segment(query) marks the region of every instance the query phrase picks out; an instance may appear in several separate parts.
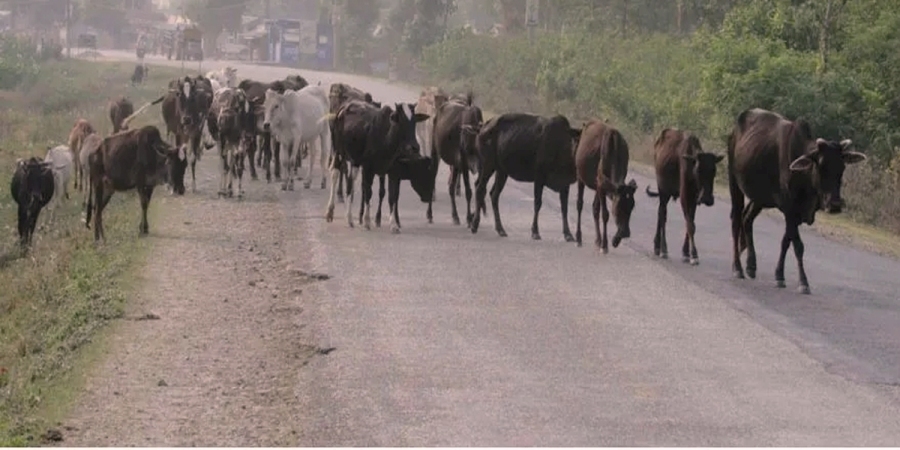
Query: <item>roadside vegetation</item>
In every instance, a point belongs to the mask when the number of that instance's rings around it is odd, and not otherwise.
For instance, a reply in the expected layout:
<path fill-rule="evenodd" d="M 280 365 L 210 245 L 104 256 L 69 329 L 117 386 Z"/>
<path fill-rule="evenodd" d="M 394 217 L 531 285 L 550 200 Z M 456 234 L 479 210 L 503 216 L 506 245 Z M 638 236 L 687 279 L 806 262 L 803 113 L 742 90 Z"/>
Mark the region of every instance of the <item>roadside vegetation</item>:
<path fill-rule="evenodd" d="M 144 86 L 131 87 L 129 80 L 134 64 L 116 64 L 71 60 L 65 61 L 41 60 L 28 46 L 11 39 L 0 40 L 0 186 L 4 192 L 0 197 L 0 343 L 0 445 L 38 445 L 44 434 L 64 412 L 65 407 L 77 391 L 79 370 L 85 351 L 111 321 L 122 317 L 134 271 L 140 263 L 145 245 L 137 236 L 139 209 L 136 197 L 131 193 L 115 194 L 105 216 L 108 243 L 102 247 L 94 247 L 92 233 L 83 225 L 81 203 L 83 196 L 70 185 L 70 198 L 56 213 L 52 224 L 36 232 L 34 246 L 28 254 L 20 253 L 16 228 L 16 206 L 8 190 L 16 159 L 45 155 L 48 146 L 65 144 L 71 127 L 79 117 L 87 118 L 104 135 L 112 131 L 107 112 L 107 101 L 115 95 L 127 95 L 137 107 L 163 93 L 168 79 L 178 75 L 177 71 L 153 67 Z M 136 126 L 160 122 L 158 106 L 134 121 Z M 44 209 L 38 224 L 45 223 L 49 213 Z M 162 203 L 155 202 L 152 211 Z"/>
<path fill-rule="evenodd" d="M 870 162 L 848 169 L 844 178 L 848 207 L 845 217 L 900 234 L 900 76 L 900 55 L 900 11 L 891 0 L 563 0 L 541 0 L 538 25 L 529 36 L 525 24 L 526 0 L 393 0 L 393 9 L 381 19 L 388 32 L 379 40 L 369 40 L 366 45 L 392 47 L 395 71 L 406 81 L 438 85 L 452 91 L 472 88 L 480 105 L 491 112 L 522 111 L 565 114 L 575 122 L 591 117 L 607 118 L 627 135 L 635 161 L 652 163 L 652 141 L 665 127 L 679 127 L 699 134 L 706 150 L 725 152 L 725 139 L 737 114 L 747 107 L 769 108 L 791 118 L 806 117 L 817 135 L 830 139 L 851 138 L 858 150 L 867 153 Z M 500 34 L 474 33 L 465 23 L 500 23 Z M 719 182 L 727 180 L 722 163 Z"/>

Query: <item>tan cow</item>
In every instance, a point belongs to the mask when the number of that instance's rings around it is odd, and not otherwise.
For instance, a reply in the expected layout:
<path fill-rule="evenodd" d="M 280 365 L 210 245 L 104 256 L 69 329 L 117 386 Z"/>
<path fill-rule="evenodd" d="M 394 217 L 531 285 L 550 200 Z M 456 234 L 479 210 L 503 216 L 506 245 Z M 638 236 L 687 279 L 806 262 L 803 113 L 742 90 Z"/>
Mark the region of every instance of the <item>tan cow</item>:
<path fill-rule="evenodd" d="M 83 182 L 84 178 L 83 173 L 84 169 L 80 162 L 79 156 L 85 138 L 96 131 L 93 127 L 86 119 L 78 119 L 70 132 L 68 140 L 68 146 L 72 154 L 72 158 L 74 162 L 75 172 L 75 177 L 74 188 L 80 191 L 84 188 Z"/>

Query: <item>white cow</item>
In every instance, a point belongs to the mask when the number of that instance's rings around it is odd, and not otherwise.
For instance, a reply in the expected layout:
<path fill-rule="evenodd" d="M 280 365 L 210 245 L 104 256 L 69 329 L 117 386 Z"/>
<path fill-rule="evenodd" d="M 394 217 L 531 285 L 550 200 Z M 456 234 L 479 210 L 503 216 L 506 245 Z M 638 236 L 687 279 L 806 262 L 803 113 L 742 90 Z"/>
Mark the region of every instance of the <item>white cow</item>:
<path fill-rule="evenodd" d="M 307 86 L 298 91 L 287 90 L 283 95 L 270 89 L 266 91 L 264 103 L 264 130 L 269 130 L 273 136 L 282 146 L 287 159 L 282 165 L 286 168 L 287 176 L 282 182 L 282 190 L 293 189 L 293 178 L 297 170 L 297 162 L 302 156 L 300 150 L 303 145 L 311 145 L 309 170 L 303 187 L 310 188 L 312 180 L 312 169 L 316 148 L 319 150 L 321 168 L 323 173 L 321 188 L 325 189 L 326 179 L 326 164 L 332 148 L 331 135 L 327 114 L 329 113 L 329 99 L 324 89 L 320 86 Z"/>
<path fill-rule="evenodd" d="M 68 183 L 72 175 L 73 167 L 73 159 L 71 149 L 66 145 L 59 145 L 49 149 L 44 161 L 50 163 L 54 178 L 54 194 L 50 204 L 48 222 L 52 222 L 55 211 L 62 202 L 62 197 L 69 198 Z"/>
<path fill-rule="evenodd" d="M 205 77 L 216 83 L 221 87 L 226 87 L 235 88 L 238 86 L 237 69 L 228 66 L 223 69 L 208 72 Z M 213 89 L 214 91 L 218 90 L 215 84 L 213 84 Z"/>

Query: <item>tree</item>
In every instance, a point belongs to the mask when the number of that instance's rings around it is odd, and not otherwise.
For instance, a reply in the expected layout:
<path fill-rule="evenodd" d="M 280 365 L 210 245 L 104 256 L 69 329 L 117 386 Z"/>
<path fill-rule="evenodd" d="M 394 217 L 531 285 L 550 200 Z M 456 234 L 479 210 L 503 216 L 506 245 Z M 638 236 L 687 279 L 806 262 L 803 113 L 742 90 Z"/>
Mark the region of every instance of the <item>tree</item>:
<path fill-rule="evenodd" d="M 197 23 L 204 34 L 204 40 L 207 46 L 214 46 L 216 38 L 225 30 L 239 31 L 241 24 L 241 17 L 247 6 L 247 0 L 185 0 L 185 15 Z M 211 48 L 206 48 L 205 53 L 211 53 Z"/>

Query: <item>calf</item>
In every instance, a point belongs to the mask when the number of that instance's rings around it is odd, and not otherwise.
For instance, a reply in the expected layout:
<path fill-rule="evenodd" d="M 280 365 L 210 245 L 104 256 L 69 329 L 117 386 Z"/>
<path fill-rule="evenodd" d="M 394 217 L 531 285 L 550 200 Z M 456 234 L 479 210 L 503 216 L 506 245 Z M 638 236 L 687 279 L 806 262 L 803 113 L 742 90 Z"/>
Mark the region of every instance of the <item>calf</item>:
<path fill-rule="evenodd" d="M 630 217 L 635 205 L 634 193 L 638 187 L 634 179 L 625 183 L 628 167 L 629 153 L 627 144 L 620 132 L 603 121 L 593 120 L 585 124 L 575 154 L 575 159 L 578 187 L 577 203 L 578 219 L 576 238 L 578 245 L 582 244 L 581 219 L 585 186 L 595 191 L 593 206 L 593 213 L 596 235 L 596 244 L 604 253 L 608 253 L 608 239 L 607 228 L 610 212 L 606 202 L 607 197 L 611 200 L 612 212 L 615 218 L 617 229 L 612 242 L 614 248 L 618 246 L 622 240 L 630 237 Z M 602 211 L 603 230 L 601 235 L 599 224 Z"/>
<path fill-rule="evenodd" d="M 850 150 L 851 140 L 837 142 L 814 138 L 807 122 L 801 119 L 791 121 L 776 113 L 761 109 L 748 109 L 739 114 L 728 142 L 728 165 L 729 185 L 732 203 L 731 215 L 733 246 L 733 271 L 736 278 L 745 277 L 739 258 L 744 249 L 748 249 L 747 262 L 747 275 L 755 279 L 757 266 L 752 227 L 755 219 L 764 208 L 778 208 L 785 217 L 785 230 L 775 274 L 777 287 L 785 287 L 784 264 L 787 250 L 792 244 L 797 260 L 801 293 L 809 294 L 810 290 L 803 264 L 804 246 L 799 234 L 799 224 L 813 225 L 817 211 L 823 209 L 832 214 L 840 213 L 844 204 L 840 196 L 843 172 L 847 166 L 867 160 L 864 154 Z M 744 206 L 745 197 L 750 201 Z"/>
<path fill-rule="evenodd" d="M 41 209 L 50 202 L 55 192 L 53 171 L 49 162 L 45 162 L 36 157 L 32 157 L 27 160 L 18 159 L 16 163 L 16 168 L 12 178 L 10 187 L 12 196 L 18 206 L 18 232 L 21 246 L 25 248 L 31 245 L 32 238 Z"/>
<path fill-rule="evenodd" d="M 149 233 L 147 218 L 147 211 L 155 186 L 164 182 L 167 177 L 174 186 L 183 192 L 185 166 L 183 163 L 186 158 L 184 147 L 174 148 L 162 138 L 159 130 L 152 125 L 137 129 L 126 131 L 104 138 L 99 149 L 91 154 L 89 158 L 90 188 L 88 201 L 86 207 L 86 226 L 90 228 L 93 213 L 95 241 L 105 240 L 102 221 L 102 213 L 114 192 L 135 189 L 139 195 L 142 213 L 138 234 L 145 235 Z"/>
<path fill-rule="evenodd" d="M 300 158 L 300 147 L 305 144 L 315 144 L 314 150 L 310 154 L 310 167 L 304 187 L 308 189 L 312 181 L 312 169 L 316 146 L 320 150 L 320 162 L 323 173 L 322 184 L 324 190 L 325 184 L 327 150 L 331 148 L 331 130 L 327 123 L 329 107 L 327 95 L 320 86 L 308 86 L 298 91 L 287 91 L 282 95 L 270 89 L 266 93 L 264 131 L 269 132 L 282 144 L 288 146 L 287 179 L 283 181 L 282 190 L 293 189 L 293 174 L 296 170 L 295 161 L 291 158 Z"/>
<path fill-rule="evenodd" d="M 326 221 L 333 222 L 334 208 L 334 194 L 341 165 L 349 163 L 347 215 L 348 225 L 352 227 L 353 180 L 358 170 L 362 167 L 362 201 L 365 206 L 365 227 L 370 230 L 370 202 L 372 195 L 372 184 L 376 175 L 388 175 L 391 192 L 389 198 L 392 216 L 391 225 L 392 232 L 399 233 L 399 184 L 401 179 L 410 179 L 412 186 L 424 203 L 431 199 L 433 183 L 430 177 L 430 158 L 421 156 L 415 134 L 415 124 L 427 119 L 427 115 L 415 112 L 415 104 L 398 103 L 393 110 L 389 107 L 378 108 L 366 102 L 353 100 L 345 104 L 334 117 L 335 139 L 334 143 L 335 153 L 332 163 L 332 187 L 326 214 Z"/>
<path fill-rule="evenodd" d="M 476 182 L 476 207 L 470 230 L 475 234 L 479 228 L 480 211 L 486 211 L 485 200 L 488 180 L 496 173 L 496 178 L 491 190 L 491 195 L 496 231 L 502 237 L 507 236 L 500 219 L 499 210 L 499 197 L 509 176 L 517 181 L 534 183 L 534 214 L 532 226 L 532 239 L 541 239 L 538 227 L 538 216 L 542 203 L 543 190 L 545 186 L 559 193 L 563 225 L 563 234 L 566 241 L 573 242 L 567 219 L 569 186 L 575 182 L 575 162 L 573 156 L 573 143 L 580 135 L 580 130 L 571 128 L 568 119 L 563 116 L 546 117 L 521 113 L 510 113 L 495 117 L 486 122 L 477 136 L 476 143 L 481 167 Z"/>
<path fill-rule="evenodd" d="M 434 164 L 432 170 L 435 184 L 439 163 L 442 160 L 450 166 L 451 170 L 449 188 L 449 194 L 451 201 L 453 224 L 460 225 L 455 198 L 461 174 L 465 187 L 467 210 L 467 226 L 471 226 L 473 215 L 471 209 L 472 192 L 469 178 L 470 172 L 474 172 L 478 162 L 478 157 L 475 140 L 483 122 L 482 110 L 473 104 L 473 97 L 471 91 L 463 98 L 454 97 L 451 101 L 444 102 L 439 99 L 433 122 L 433 139 L 433 146 L 429 154 Z M 432 222 L 432 202 L 428 203 L 427 219 Z"/>
<path fill-rule="evenodd" d="M 222 162 L 222 169 L 219 192 L 219 196 L 233 197 L 232 181 L 235 176 L 238 180 L 238 198 L 243 196 L 242 184 L 243 166 L 246 147 L 254 136 L 256 117 L 243 90 L 236 88 L 224 88 L 216 92 L 208 121 L 208 127 L 217 140 Z"/>
<path fill-rule="evenodd" d="M 134 112 L 134 107 L 131 101 L 124 97 L 119 97 L 110 102 L 109 107 L 109 115 L 113 128 L 113 133 L 117 133 L 122 130 L 122 124 L 125 118 L 131 116 Z"/>
<path fill-rule="evenodd" d="M 684 241 L 682 249 L 683 261 L 695 265 L 700 264 L 694 238 L 696 228 L 694 219 L 698 203 L 709 206 L 714 204 L 713 186 L 716 173 L 716 166 L 725 156 L 703 152 L 699 139 L 694 134 L 678 129 L 666 128 L 655 141 L 655 164 L 658 193 L 652 193 L 648 184 L 646 191 L 650 197 L 659 197 L 659 203 L 656 233 L 654 239 L 654 254 L 665 259 L 668 255 L 666 239 L 666 228 L 667 205 L 670 199 L 680 199 L 686 227 Z"/>
<path fill-rule="evenodd" d="M 52 203 L 49 209 L 49 216 L 51 223 L 55 215 L 56 210 L 63 201 L 63 197 L 69 200 L 68 184 L 69 180 L 72 176 L 73 166 L 73 160 L 72 153 L 69 147 L 64 145 L 49 148 L 44 160 L 45 162 L 49 163 L 54 177 L 54 194 Z"/>
<path fill-rule="evenodd" d="M 83 175 L 83 167 L 79 157 L 85 138 L 96 131 L 86 119 L 78 119 L 70 132 L 68 140 L 68 145 L 73 154 L 75 174 L 74 188 L 80 191 L 84 190 L 83 182 L 85 177 Z"/>
<path fill-rule="evenodd" d="M 82 187 L 89 183 L 89 169 L 89 162 L 91 155 L 95 153 L 99 148 L 103 140 L 103 139 L 98 133 L 91 133 L 83 140 L 77 159 L 79 161 L 78 165 L 83 168 L 79 176 L 82 178 L 80 181 Z M 82 206 L 85 207 L 89 198 L 88 189 L 84 189 L 85 194 L 83 199 Z"/>

